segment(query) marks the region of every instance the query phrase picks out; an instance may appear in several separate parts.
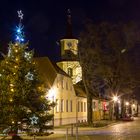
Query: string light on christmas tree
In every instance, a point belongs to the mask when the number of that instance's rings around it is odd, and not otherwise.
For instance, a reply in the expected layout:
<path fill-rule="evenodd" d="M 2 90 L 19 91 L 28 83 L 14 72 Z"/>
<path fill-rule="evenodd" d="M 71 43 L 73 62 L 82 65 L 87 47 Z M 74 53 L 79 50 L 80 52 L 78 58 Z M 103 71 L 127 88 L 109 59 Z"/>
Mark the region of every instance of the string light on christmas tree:
<path fill-rule="evenodd" d="M 13 99 L 12 98 L 8 101 L 13 102 Z"/>
<path fill-rule="evenodd" d="M 14 60 L 18 61 L 20 59 L 17 58 Z"/>
<path fill-rule="evenodd" d="M 15 89 L 11 88 L 11 92 L 14 92 L 14 90 Z"/>
<path fill-rule="evenodd" d="M 11 84 L 10 83 L 10 87 L 13 87 L 15 85 Z"/>
<path fill-rule="evenodd" d="M 16 48 L 15 50 L 16 54 L 18 51 Z"/>

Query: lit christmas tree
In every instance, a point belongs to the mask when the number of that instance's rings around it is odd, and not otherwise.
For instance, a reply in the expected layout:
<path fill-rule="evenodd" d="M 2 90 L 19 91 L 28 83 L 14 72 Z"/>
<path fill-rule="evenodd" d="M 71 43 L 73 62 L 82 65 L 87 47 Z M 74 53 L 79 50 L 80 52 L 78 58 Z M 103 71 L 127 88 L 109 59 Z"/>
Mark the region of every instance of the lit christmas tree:
<path fill-rule="evenodd" d="M 50 109 L 53 107 L 53 104 L 50 104 L 48 100 L 45 97 L 45 92 L 43 84 L 40 80 L 40 79 L 39 75 L 37 71 L 35 62 L 33 60 L 33 50 L 29 51 L 27 44 L 28 46 L 28 44 L 24 42 L 23 25 L 22 27 L 21 21 L 23 17 L 22 11 L 18 11 L 18 15 L 20 19 L 20 22 L 18 28 L 17 26 L 16 35 L 16 39 L 15 43 L 11 43 L 9 44 L 8 53 L 1 62 L 0 65 L 0 122 L 1 128 L 6 128 L 10 126 L 10 129 L 15 133 L 17 133 L 17 130 L 21 127 L 26 124 L 26 128 L 32 125 L 31 120 L 32 117 L 38 118 L 35 124 L 35 126 L 39 128 L 40 132 L 44 129 L 48 129 L 49 127 L 44 125 L 48 122 L 52 120 L 53 116 L 53 115 L 49 114 Z"/>

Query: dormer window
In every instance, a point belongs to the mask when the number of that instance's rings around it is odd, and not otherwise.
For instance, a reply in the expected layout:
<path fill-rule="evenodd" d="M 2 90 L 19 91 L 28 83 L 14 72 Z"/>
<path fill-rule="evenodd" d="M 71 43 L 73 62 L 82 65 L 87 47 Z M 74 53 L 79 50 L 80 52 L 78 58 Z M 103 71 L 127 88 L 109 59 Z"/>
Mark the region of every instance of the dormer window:
<path fill-rule="evenodd" d="M 73 69 L 72 68 L 68 68 L 68 74 L 71 78 L 73 75 Z"/>

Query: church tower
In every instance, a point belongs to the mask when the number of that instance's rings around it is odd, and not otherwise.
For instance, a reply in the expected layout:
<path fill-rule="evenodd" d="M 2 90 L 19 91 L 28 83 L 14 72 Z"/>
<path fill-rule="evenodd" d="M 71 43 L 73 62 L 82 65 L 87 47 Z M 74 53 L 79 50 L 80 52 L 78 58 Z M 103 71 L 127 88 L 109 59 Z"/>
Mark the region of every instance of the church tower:
<path fill-rule="evenodd" d="M 75 84 L 81 80 L 82 80 L 82 72 L 78 57 L 78 39 L 77 39 L 73 36 L 72 29 L 71 15 L 70 10 L 68 10 L 67 19 L 66 31 L 66 35 L 60 40 L 61 54 L 61 61 L 56 64 L 72 78 L 73 84 Z"/>

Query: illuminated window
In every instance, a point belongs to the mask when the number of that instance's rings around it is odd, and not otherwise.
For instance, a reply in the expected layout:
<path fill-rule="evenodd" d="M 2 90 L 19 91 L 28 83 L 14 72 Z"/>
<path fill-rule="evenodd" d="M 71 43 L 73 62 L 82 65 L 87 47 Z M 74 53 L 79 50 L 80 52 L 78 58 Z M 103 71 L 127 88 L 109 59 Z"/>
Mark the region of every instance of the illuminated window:
<path fill-rule="evenodd" d="M 68 112 L 68 100 L 66 100 L 66 112 Z"/>
<path fill-rule="evenodd" d="M 86 112 L 86 102 L 84 102 L 84 112 Z"/>
<path fill-rule="evenodd" d="M 59 112 L 59 103 L 57 98 L 56 101 L 56 112 Z"/>
<path fill-rule="evenodd" d="M 68 82 L 66 82 L 66 90 L 68 90 Z"/>
<path fill-rule="evenodd" d="M 78 112 L 80 112 L 80 102 L 78 100 Z"/>
<path fill-rule="evenodd" d="M 61 99 L 60 106 L 60 111 L 63 112 L 64 112 L 64 101 L 65 100 Z"/>
<path fill-rule="evenodd" d="M 57 89 L 59 86 L 59 79 L 57 77 Z"/>
<path fill-rule="evenodd" d="M 73 75 L 73 69 L 72 68 L 68 68 L 68 74 L 71 78 Z"/>
<path fill-rule="evenodd" d="M 72 99 L 70 102 L 70 112 L 72 112 Z"/>
<path fill-rule="evenodd" d="M 70 82 L 69 87 L 72 92 L 72 87 L 73 89 L 72 84 L 72 82 L 71 84 Z"/>
<path fill-rule="evenodd" d="M 94 100 L 92 103 L 92 108 L 95 112 L 96 108 L 96 102 Z"/>
<path fill-rule="evenodd" d="M 64 90 L 64 79 L 62 77 L 61 81 L 61 85 Z"/>
<path fill-rule="evenodd" d="M 83 102 L 81 102 L 81 112 L 83 112 Z"/>

